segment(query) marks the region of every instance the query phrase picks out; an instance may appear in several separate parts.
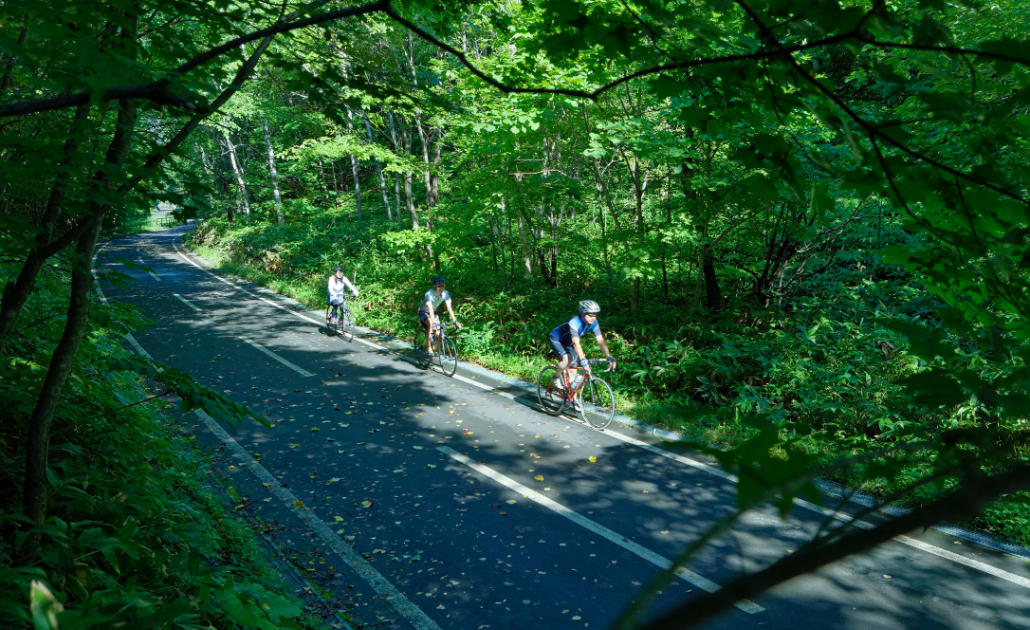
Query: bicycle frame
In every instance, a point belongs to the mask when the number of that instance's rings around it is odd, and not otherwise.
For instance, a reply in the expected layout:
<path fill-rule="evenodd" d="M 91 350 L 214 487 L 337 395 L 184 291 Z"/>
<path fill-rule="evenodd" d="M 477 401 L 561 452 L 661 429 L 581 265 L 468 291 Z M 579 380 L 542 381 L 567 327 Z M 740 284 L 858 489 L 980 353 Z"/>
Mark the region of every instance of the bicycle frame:
<path fill-rule="evenodd" d="M 588 384 L 590 380 L 594 379 L 592 371 L 585 371 L 583 377 L 575 388 L 572 387 L 572 383 L 569 382 L 568 374 L 570 369 L 586 370 L 586 366 L 582 365 L 574 368 L 571 366 L 562 372 L 562 381 L 566 391 L 571 398 L 575 398 L 583 387 Z M 584 362 L 588 365 L 608 360 L 606 359 L 591 359 Z M 607 372 L 612 371 L 612 368 L 610 367 L 603 371 Z"/>

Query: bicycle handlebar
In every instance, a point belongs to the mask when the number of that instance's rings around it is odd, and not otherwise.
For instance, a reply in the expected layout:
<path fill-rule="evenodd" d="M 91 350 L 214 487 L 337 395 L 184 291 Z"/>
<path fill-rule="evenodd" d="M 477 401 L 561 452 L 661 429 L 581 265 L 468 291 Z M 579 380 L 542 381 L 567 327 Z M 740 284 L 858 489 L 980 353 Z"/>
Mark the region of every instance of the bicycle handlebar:
<path fill-rule="evenodd" d="M 579 365 L 584 367 L 593 364 L 605 362 L 609 363 L 609 367 L 603 372 L 609 372 L 613 370 L 614 366 L 609 362 L 607 358 L 602 359 L 589 359 L 577 361 Z"/>

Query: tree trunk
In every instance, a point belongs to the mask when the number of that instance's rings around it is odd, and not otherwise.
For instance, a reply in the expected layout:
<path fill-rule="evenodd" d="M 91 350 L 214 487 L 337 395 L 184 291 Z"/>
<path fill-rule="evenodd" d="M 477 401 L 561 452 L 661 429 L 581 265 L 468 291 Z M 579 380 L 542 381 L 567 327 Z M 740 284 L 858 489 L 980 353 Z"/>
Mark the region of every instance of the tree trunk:
<path fill-rule="evenodd" d="M 0 80 L 0 90 L 10 90 L 13 86 L 13 72 L 16 61 L 16 55 L 10 54 L 7 59 L 3 76 Z M 16 46 L 20 47 L 24 45 L 27 34 L 27 25 L 23 25 L 20 31 Z"/>
<path fill-rule="evenodd" d="M 267 118 L 263 116 L 262 119 L 267 151 L 267 155 L 270 173 L 274 201 L 276 208 L 277 223 L 281 225 L 285 223 L 283 211 L 283 206 L 278 185 L 277 171 L 273 147 L 271 140 Z"/>
<path fill-rule="evenodd" d="M 237 162 L 235 149 L 230 137 L 226 134 L 224 138 L 230 160 L 230 163 L 238 184 L 246 221 L 247 225 L 250 225 L 251 219 L 250 207 L 248 193 L 243 174 Z"/>
<path fill-rule="evenodd" d="M 91 200 L 89 204 L 90 215 L 97 217 L 92 226 L 79 237 L 72 269 L 70 301 L 63 334 L 52 355 L 40 393 L 30 418 L 26 435 L 25 472 L 23 490 L 23 512 L 35 527 L 42 526 L 46 516 L 49 490 L 47 474 L 50 428 L 65 385 L 74 365 L 77 351 L 85 332 L 88 320 L 90 292 L 93 282 L 91 265 L 93 253 L 108 206 Z M 136 104 L 131 101 L 120 101 L 117 126 L 104 160 L 110 166 L 121 166 L 129 150 L 136 121 Z M 30 536 L 22 550 L 22 554 L 31 555 L 38 545 L 41 535 L 37 533 Z M 109 188 L 102 168 L 94 177 L 92 188 Z"/>
<path fill-rule="evenodd" d="M 361 210 L 360 170 L 359 162 L 356 155 L 352 154 L 350 156 L 354 181 L 354 189 L 356 205 L 356 218 L 360 221 L 362 217 Z M 354 130 L 353 123 L 353 116 L 351 108 L 347 105 L 344 106 L 347 114 L 348 128 L 349 133 L 352 135 Z"/>
<path fill-rule="evenodd" d="M 416 209 L 413 202 L 412 177 L 412 172 L 409 170 L 403 172 L 405 200 L 413 231 L 418 231 L 420 227 Z M 411 130 L 402 126 L 400 132 L 401 147 L 405 155 L 410 154 L 411 146 Z"/>
<path fill-rule="evenodd" d="M 706 257 L 703 271 L 706 293 L 706 306 L 710 311 L 715 312 L 721 309 L 722 301 L 722 297 L 714 267 L 714 251 L 710 251 Z"/>
<path fill-rule="evenodd" d="M 387 187 L 381 166 L 377 158 L 373 157 L 373 161 L 379 182 L 381 192 L 389 221 L 392 221 L 393 219 L 390 203 L 388 198 Z M 374 143 L 373 135 L 370 123 L 366 112 L 362 112 L 361 114 L 370 144 Z"/>
<path fill-rule="evenodd" d="M 78 147 L 77 128 L 87 118 L 90 107 L 89 103 L 78 106 L 68 132 L 68 137 L 63 148 L 63 156 L 43 213 L 39 222 L 40 231 L 35 238 L 35 245 L 28 255 L 16 280 L 8 283 L 4 288 L 0 306 L 0 352 L 4 348 L 20 313 L 35 285 L 35 280 L 43 264 L 48 257 L 43 255 L 42 248 L 50 243 L 53 233 L 54 225 L 63 205 L 70 176 L 69 171 Z"/>
<path fill-rule="evenodd" d="M 215 186 L 215 177 L 214 172 L 210 165 L 203 146 L 199 144 L 199 150 L 203 169 L 210 179 L 211 186 Z M 214 209 L 215 205 L 215 201 L 212 194 L 209 191 L 207 195 L 208 199 L 209 209 Z M 227 220 L 231 223 L 233 218 L 230 210 L 227 215 Z"/>

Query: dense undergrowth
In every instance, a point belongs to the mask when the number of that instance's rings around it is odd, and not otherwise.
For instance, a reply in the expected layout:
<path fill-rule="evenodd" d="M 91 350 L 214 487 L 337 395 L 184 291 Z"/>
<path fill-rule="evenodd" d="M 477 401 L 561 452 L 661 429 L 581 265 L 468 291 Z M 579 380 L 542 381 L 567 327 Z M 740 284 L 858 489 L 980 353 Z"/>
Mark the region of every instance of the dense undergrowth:
<path fill-rule="evenodd" d="M 547 337 L 550 330 L 573 314 L 578 300 L 591 297 L 602 303 L 601 325 L 620 368 L 608 377 L 618 393 L 620 409 L 639 420 L 677 430 L 695 442 L 733 447 L 756 435 L 750 419 L 759 414 L 803 435 L 798 442 L 811 454 L 857 452 L 890 444 L 895 433 L 917 425 L 930 434 L 947 429 L 981 427 L 992 419 L 974 404 L 946 410 L 914 406 L 902 393 L 900 380 L 924 370 L 927 364 L 905 353 L 905 338 L 885 325 L 888 320 L 934 322 L 932 315 L 940 306 L 908 273 L 881 260 L 859 232 L 833 256 L 819 262 L 824 269 L 779 304 L 761 305 L 743 298 L 733 299 L 717 313 L 686 314 L 683 304 L 664 296 L 657 282 L 647 285 L 642 310 L 634 319 L 628 305 L 629 282 L 614 285 L 610 300 L 598 264 L 564 270 L 557 287 L 532 278 L 506 287 L 487 249 L 460 235 L 450 238 L 445 227 L 437 231 L 436 250 L 463 328 L 457 345 L 463 358 L 531 381 L 548 361 Z M 336 263 L 355 275 L 362 295 L 353 305 L 359 324 L 410 339 L 417 326 L 416 307 L 435 270 L 401 245 L 404 233 L 388 222 L 351 220 L 349 209 L 319 210 L 309 207 L 306 214 L 284 225 L 258 222 L 251 226 L 214 217 L 187 234 L 186 243 L 227 272 L 261 283 L 317 309 L 325 304 L 325 280 Z M 1030 544 L 1030 510 L 1017 502 L 991 508 L 977 521 L 980 526 Z M 911 469 L 894 479 L 863 479 L 864 489 L 885 494 L 918 471 Z M 896 228 L 885 237 L 879 229 L 875 240 L 882 246 L 912 238 Z M 920 489 L 907 499 L 918 502 L 936 496 L 940 486 Z M 989 369 L 975 352 L 959 357 L 973 369 Z M 930 454 L 918 465 L 924 473 L 935 465 Z M 586 352 L 598 352 L 591 340 Z M 838 480 L 851 481 L 846 472 Z"/>
<path fill-rule="evenodd" d="M 315 626 L 296 601 L 284 597 L 284 580 L 271 568 L 249 529 L 229 514 L 209 492 L 207 459 L 191 446 L 190 437 L 163 413 L 161 399 L 147 400 L 164 391 L 147 392 L 139 376 L 118 363 L 130 356 L 117 333 L 133 320 L 130 312 L 116 305 L 93 304 L 91 330 L 80 350 L 74 371 L 55 418 L 50 447 L 51 500 L 38 551 L 27 556 L 24 549 L 29 534 L 21 503 L 25 432 L 46 359 L 61 333 L 66 302 L 65 271 L 56 265 L 47 269 L 37 288 L 25 324 L 1 358 L 0 405 L 6 412 L 0 427 L 0 485 L 8 490 L 0 494 L 0 627 L 11 630 L 23 628 L 77 630 L 96 628 L 261 628 L 266 630 Z"/>

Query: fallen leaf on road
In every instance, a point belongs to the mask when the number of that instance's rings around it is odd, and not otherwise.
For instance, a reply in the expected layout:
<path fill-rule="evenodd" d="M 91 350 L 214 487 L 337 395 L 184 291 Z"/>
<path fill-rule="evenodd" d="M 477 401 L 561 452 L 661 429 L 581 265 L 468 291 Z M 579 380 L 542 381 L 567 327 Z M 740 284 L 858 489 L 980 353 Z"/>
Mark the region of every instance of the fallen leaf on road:
<path fill-rule="evenodd" d="M 544 477 L 541 475 L 537 475 L 533 478 L 537 481 L 544 481 Z"/>
<path fill-rule="evenodd" d="M 339 516 L 334 516 L 333 519 L 336 522 L 341 522 L 344 520 L 343 517 Z"/>
<path fill-rule="evenodd" d="M 373 506 L 373 502 L 370 500 L 366 499 L 361 502 L 361 506 L 365 508 L 369 508 Z"/>
<path fill-rule="evenodd" d="M 292 503 L 293 506 L 299 508 L 304 506 L 303 501 L 298 500 Z"/>
<path fill-rule="evenodd" d="M 312 432 L 316 432 L 319 431 L 319 428 L 317 427 L 313 427 L 309 430 Z"/>
<path fill-rule="evenodd" d="M 506 501 L 506 503 L 511 504 L 515 504 L 517 501 L 513 499 L 510 499 Z"/>
<path fill-rule="evenodd" d="M 592 462 L 590 463 L 595 463 L 597 462 L 597 458 L 594 456 L 590 456 L 589 458 L 588 456 L 588 461 Z"/>

